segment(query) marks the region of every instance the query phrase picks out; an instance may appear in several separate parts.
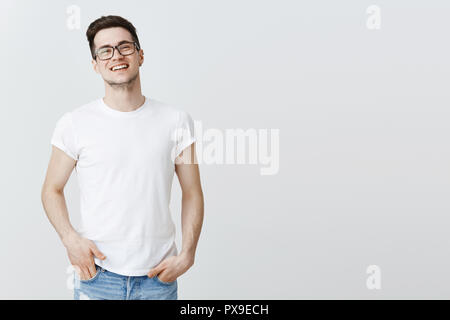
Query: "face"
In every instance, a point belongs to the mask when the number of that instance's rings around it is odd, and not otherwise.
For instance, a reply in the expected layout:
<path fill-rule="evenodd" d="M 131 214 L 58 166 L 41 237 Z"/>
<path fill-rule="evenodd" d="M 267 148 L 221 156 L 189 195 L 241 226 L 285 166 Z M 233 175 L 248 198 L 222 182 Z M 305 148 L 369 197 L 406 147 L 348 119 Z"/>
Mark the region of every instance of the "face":
<path fill-rule="evenodd" d="M 143 50 L 137 50 L 131 55 L 122 56 L 117 49 L 114 49 L 114 54 L 109 60 L 101 60 L 97 57 L 92 62 L 95 71 L 101 75 L 105 82 L 112 86 L 127 86 L 133 83 L 139 74 L 139 68 L 142 64 L 144 59 L 143 54 Z M 133 39 L 128 30 L 120 27 L 114 27 L 112 28 L 102 29 L 94 36 L 94 51 L 104 46 L 115 46 L 119 44 L 123 41 L 133 42 Z M 125 68 L 115 70 L 115 67 L 120 65 L 125 65 Z"/>

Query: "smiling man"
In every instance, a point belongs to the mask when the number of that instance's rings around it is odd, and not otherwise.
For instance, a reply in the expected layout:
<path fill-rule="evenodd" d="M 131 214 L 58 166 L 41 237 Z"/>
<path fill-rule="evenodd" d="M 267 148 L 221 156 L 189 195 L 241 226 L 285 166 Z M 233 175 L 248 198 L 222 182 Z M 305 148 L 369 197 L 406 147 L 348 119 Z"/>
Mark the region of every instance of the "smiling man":
<path fill-rule="evenodd" d="M 42 202 L 47 215 L 67 250 L 68 257 L 75 270 L 74 299 L 178 299 L 178 285 L 177 278 L 188 270 L 194 263 L 195 252 L 203 220 L 203 197 L 195 151 L 195 141 L 193 121 L 190 115 L 182 109 L 142 95 L 139 70 L 144 61 L 144 53 L 140 45 L 135 27 L 127 20 L 118 16 L 103 16 L 90 24 L 86 33 L 91 52 L 93 69 L 103 78 L 105 86 L 105 96 L 63 114 L 56 124 L 51 140 L 52 152 L 42 190 Z M 64 187 L 75 167 L 80 190 L 81 227 L 78 231 L 71 225 L 64 195 Z M 179 253 L 175 243 L 175 228 L 169 207 L 171 189 L 174 173 L 178 176 L 182 192 L 182 247 Z"/>

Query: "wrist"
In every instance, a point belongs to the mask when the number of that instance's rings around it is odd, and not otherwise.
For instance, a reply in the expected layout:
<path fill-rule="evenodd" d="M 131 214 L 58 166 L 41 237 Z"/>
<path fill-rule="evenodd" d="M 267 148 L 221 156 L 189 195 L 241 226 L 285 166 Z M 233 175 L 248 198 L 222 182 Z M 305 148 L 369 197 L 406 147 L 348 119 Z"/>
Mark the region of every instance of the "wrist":
<path fill-rule="evenodd" d="M 192 265 L 194 263 L 195 253 L 193 252 L 188 251 L 184 251 L 182 250 L 179 255 L 181 258 L 187 262 L 187 264 Z"/>
<path fill-rule="evenodd" d="M 75 230 L 71 230 L 62 235 L 61 238 L 63 244 L 66 248 L 75 240 L 79 239 L 80 236 L 79 235 Z"/>

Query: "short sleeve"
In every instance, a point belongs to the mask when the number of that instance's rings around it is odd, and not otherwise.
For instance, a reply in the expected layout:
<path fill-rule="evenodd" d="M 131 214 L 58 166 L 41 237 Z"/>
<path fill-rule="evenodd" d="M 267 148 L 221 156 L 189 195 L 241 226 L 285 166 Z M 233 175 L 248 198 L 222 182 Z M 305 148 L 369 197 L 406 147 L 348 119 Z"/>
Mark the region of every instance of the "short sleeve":
<path fill-rule="evenodd" d="M 58 120 L 54 129 L 53 134 L 51 140 L 51 144 L 57 147 L 63 151 L 74 160 L 78 160 L 78 156 L 77 151 L 75 134 L 73 128 L 71 113 L 67 112 Z"/>
<path fill-rule="evenodd" d="M 178 124 L 175 129 L 176 143 L 175 149 L 175 153 L 172 159 L 173 160 L 179 156 L 182 152 L 186 148 L 196 141 L 194 129 L 194 123 L 189 113 L 180 109 L 178 117 Z"/>

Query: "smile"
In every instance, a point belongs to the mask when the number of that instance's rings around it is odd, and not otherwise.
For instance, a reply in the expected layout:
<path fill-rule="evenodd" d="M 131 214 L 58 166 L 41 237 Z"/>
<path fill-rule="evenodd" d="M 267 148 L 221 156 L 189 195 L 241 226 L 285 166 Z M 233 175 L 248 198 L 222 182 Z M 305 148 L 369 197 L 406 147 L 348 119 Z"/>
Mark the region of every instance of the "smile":
<path fill-rule="evenodd" d="M 110 68 L 111 71 L 115 71 L 125 69 L 126 69 L 130 66 L 127 64 L 119 64 L 121 65 L 112 66 L 114 67 Z"/>

